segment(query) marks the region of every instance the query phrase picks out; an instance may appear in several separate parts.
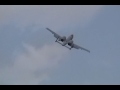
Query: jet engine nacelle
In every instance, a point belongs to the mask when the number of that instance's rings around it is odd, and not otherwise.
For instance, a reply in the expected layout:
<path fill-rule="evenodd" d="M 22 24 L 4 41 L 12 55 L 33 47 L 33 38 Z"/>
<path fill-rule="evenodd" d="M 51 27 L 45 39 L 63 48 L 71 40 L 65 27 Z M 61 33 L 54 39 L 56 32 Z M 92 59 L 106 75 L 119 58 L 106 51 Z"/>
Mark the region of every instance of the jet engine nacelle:
<path fill-rule="evenodd" d="M 66 40 L 66 37 L 64 35 L 61 39 L 60 37 L 60 41 L 62 41 L 62 42 Z"/>
<path fill-rule="evenodd" d="M 72 46 L 73 42 L 73 40 L 70 40 L 68 43 L 69 46 Z"/>

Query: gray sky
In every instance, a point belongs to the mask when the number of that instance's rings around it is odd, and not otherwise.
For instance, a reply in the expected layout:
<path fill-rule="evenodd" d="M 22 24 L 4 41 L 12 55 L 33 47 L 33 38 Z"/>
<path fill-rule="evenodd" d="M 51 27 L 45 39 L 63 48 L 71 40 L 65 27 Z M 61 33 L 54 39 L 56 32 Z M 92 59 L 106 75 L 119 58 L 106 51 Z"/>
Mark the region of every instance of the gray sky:
<path fill-rule="evenodd" d="M 120 39 L 120 6 L 115 5 L 108 5 L 104 6 L 98 5 L 68 5 L 44 5 L 40 6 L 38 5 L 32 6 L 30 5 L 26 6 L 18 5 L 20 6 L 14 5 L 15 6 L 9 5 L 1 5 L 0 8 L 0 67 L 0 84 L 42 84 L 70 84 L 87 85 L 85 84 L 91 85 L 96 84 L 100 85 L 109 84 L 120 84 L 120 42 L 119 37 Z M 74 34 L 74 39 L 73 39 L 75 43 L 90 50 L 91 54 L 84 51 L 75 49 L 69 50 L 55 42 L 54 43 L 55 39 L 51 33 L 44 28 L 48 27 L 57 33 L 64 36 L 69 36 L 70 34 Z"/>

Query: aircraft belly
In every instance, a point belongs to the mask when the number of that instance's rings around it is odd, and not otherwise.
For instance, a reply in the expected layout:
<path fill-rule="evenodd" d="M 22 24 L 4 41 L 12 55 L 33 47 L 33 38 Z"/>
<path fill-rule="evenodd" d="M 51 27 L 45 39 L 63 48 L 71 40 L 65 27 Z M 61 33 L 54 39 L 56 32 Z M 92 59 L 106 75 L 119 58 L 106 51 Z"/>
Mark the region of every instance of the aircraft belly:
<path fill-rule="evenodd" d="M 63 46 L 64 46 L 68 43 L 66 42 L 67 41 L 63 42 Z"/>

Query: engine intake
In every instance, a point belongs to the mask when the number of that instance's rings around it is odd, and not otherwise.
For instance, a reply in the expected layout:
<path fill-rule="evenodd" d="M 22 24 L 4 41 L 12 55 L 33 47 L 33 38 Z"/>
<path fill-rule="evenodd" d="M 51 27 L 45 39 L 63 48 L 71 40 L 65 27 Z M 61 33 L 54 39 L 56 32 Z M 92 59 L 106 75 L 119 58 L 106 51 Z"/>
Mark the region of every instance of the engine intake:
<path fill-rule="evenodd" d="M 66 40 L 66 37 L 64 35 L 61 39 L 62 42 Z"/>
<path fill-rule="evenodd" d="M 71 39 L 68 43 L 69 46 L 72 46 L 73 42 Z"/>

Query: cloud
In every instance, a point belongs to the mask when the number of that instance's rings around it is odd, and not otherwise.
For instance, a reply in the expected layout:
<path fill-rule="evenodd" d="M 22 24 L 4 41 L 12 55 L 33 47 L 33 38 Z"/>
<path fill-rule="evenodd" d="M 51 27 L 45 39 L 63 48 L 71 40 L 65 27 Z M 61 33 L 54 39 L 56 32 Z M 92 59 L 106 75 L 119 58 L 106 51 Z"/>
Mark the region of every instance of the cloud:
<path fill-rule="evenodd" d="M 62 48 L 58 45 L 56 44 L 46 45 L 42 47 L 37 49 L 34 47 L 30 45 L 26 44 L 24 44 L 25 52 L 22 53 L 17 56 L 15 61 L 14 64 L 8 67 L 1 69 L 0 70 L 0 84 L 38 84 L 42 82 L 42 81 L 47 79 L 48 77 L 49 79 L 49 74 L 54 68 L 54 67 L 58 66 L 58 63 L 60 63 L 60 59 L 61 60 L 66 57 L 65 56 L 68 50 L 62 47 Z"/>

